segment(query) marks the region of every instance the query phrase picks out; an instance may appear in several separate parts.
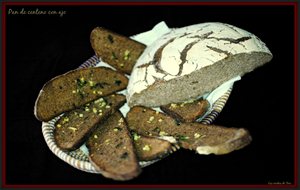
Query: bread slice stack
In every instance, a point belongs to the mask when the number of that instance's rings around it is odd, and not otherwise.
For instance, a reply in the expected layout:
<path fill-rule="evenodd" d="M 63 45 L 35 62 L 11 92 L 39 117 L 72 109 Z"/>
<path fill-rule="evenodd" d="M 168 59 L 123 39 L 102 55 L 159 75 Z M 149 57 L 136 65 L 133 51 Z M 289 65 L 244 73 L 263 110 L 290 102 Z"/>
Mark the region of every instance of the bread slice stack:
<path fill-rule="evenodd" d="M 104 176 L 118 180 L 126 180 L 131 179 L 139 175 L 141 171 L 135 151 L 134 145 L 129 131 L 127 128 L 126 122 L 121 113 L 116 112 L 107 119 L 103 125 L 99 124 L 99 125 L 89 138 L 86 144 L 89 150 L 89 154 L 90 160 L 94 165 Z"/>
<path fill-rule="evenodd" d="M 86 68 L 72 71 L 56 77 L 45 84 L 40 94 L 37 99 L 35 107 L 35 114 L 38 119 L 46 122 L 55 118 L 60 114 L 58 119 L 54 125 L 54 137 L 56 145 L 63 151 L 72 151 L 77 149 L 84 144 L 88 147 L 90 162 L 93 163 L 97 171 L 106 177 L 118 180 L 129 180 L 139 175 L 141 171 L 141 167 L 139 161 L 153 160 L 164 157 L 175 150 L 170 143 L 164 140 L 152 138 L 132 136 L 122 115 L 118 110 L 126 101 L 126 96 L 117 93 L 126 88 L 128 81 L 127 77 L 121 73 L 107 68 Z"/>
<path fill-rule="evenodd" d="M 88 136 L 96 129 L 96 125 L 102 123 L 121 107 L 125 102 L 125 95 L 114 94 L 103 98 L 100 98 L 83 106 L 83 107 L 73 110 L 64 114 L 56 123 L 54 134 L 54 137 L 58 146 L 63 150 L 67 150 L 69 151 L 77 149 L 81 146 L 83 142 L 85 142 Z"/>
<path fill-rule="evenodd" d="M 122 90 L 126 88 L 128 83 L 128 79 L 120 73 L 108 68 L 102 67 L 91 68 L 77 69 L 56 77 L 52 79 L 45 84 L 40 92 L 36 101 L 35 106 L 34 112 L 37 119 L 41 121 L 48 121 L 53 118 L 63 113 L 80 107 L 87 103 L 97 99 L 111 94 L 117 91 Z"/>
<path fill-rule="evenodd" d="M 250 143 L 252 139 L 249 133 L 246 129 L 240 128 L 230 128 L 221 126 L 213 125 L 205 125 L 200 123 L 194 122 L 185 122 L 179 123 L 173 118 L 163 113 L 158 112 L 149 108 L 136 106 L 131 109 L 128 113 L 126 118 L 128 123 L 129 128 L 139 134 L 147 136 L 156 137 L 171 137 L 183 148 L 193 150 L 200 154 L 214 154 L 218 155 L 222 154 L 226 154 L 235 150 L 241 149 Z"/>
<path fill-rule="evenodd" d="M 130 73 L 136 58 L 137 50 L 133 49 L 128 56 L 128 60 L 119 60 L 128 62 L 124 67 L 118 68 L 118 71 L 103 67 L 87 68 L 77 69 L 58 76 L 52 79 L 45 84 L 39 94 L 35 105 L 34 112 L 37 119 L 44 122 L 47 122 L 59 116 L 59 119 L 55 122 L 54 137 L 56 145 L 63 151 L 72 151 L 77 149 L 85 143 L 89 151 L 89 158 L 96 170 L 104 176 L 116 180 L 129 180 L 139 175 L 141 171 L 141 167 L 138 161 L 150 161 L 165 157 L 172 152 L 176 150 L 172 144 L 165 140 L 137 135 L 132 135 L 128 129 L 126 122 L 122 115 L 118 110 L 126 101 L 126 97 L 118 92 L 125 89 L 128 83 L 128 79 L 123 73 Z M 115 35 L 116 34 L 112 34 L 116 44 L 121 43 Z M 143 47 L 144 45 L 134 41 L 133 46 Z M 140 48 L 138 51 L 144 50 Z"/>
<path fill-rule="evenodd" d="M 96 170 L 104 176 L 116 180 L 129 180 L 138 176 L 141 172 L 141 161 L 148 161 L 152 162 L 163 158 L 180 148 L 189 149 L 203 155 L 209 154 L 222 155 L 243 148 L 252 142 L 252 138 L 248 130 L 243 128 L 232 128 L 216 125 L 207 125 L 201 124 L 195 121 L 205 115 L 211 106 L 208 101 L 198 97 L 213 90 L 230 78 L 245 74 L 273 59 L 272 54 L 262 41 L 252 34 L 231 25 L 220 23 L 205 23 L 172 30 L 147 47 L 143 44 L 104 28 L 97 27 L 91 32 L 90 39 L 91 45 L 98 57 L 116 69 L 114 70 L 104 67 L 77 69 L 56 77 L 45 84 L 38 97 L 35 106 L 35 115 L 38 120 L 46 122 L 54 118 L 59 117 L 55 124 L 54 136 L 57 146 L 64 151 L 74 150 L 85 144 L 89 151 L 89 159 Z M 120 113 L 119 109 L 125 104 L 131 107 L 128 113 Z M 126 97 L 119 92 L 126 89 L 128 93 Z M 131 75 L 129 80 L 124 74 Z M 158 106 L 161 111 L 156 111 Z"/>

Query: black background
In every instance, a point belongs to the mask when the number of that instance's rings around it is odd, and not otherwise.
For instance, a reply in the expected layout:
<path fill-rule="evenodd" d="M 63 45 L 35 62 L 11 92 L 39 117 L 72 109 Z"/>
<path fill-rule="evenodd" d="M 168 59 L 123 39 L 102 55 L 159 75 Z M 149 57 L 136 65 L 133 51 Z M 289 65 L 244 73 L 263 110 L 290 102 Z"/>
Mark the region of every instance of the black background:
<path fill-rule="evenodd" d="M 293 135 L 294 117 L 293 106 L 294 102 L 293 49 L 293 6 L 200 6 L 191 6 L 39 6 L 39 10 L 63 10 L 67 12 L 62 18 L 58 15 L 6 15 L 7 52 L 6 73 L 7 77 L 6 92 L 7 101 L 6 150 L 6 172 L 7 184 L 256 184 L 281 183 L 293 183 L 294 154 Z M 76 68 L 94 54 L 89 42 L 89 36 L 92 29 L 97 26 L 102 26 L 121 34 L 128 36 L 149 30 L 163 19 L 169 27 L 181 27 L 197 23 L 213 21 L 223 22 L 234 25 L 254 33 L 267 44 L 274 56 L 271 62 L 249 74 L 245 75 L 241 81 L 237 82 L 227 103 L 215 123 L 231 127 L 243 127 L 249 130 L 253 138 L 253 142 L 243 149 L 221 156 L 207 155 L 198 155 L 191 151 L 181 150 L 166 158 L 144 169 L 141 175 L 135 179 L 127 182 L 117 182 L 98 175 L 82 172 L 72 167 L 55 156 L 48 148 L 43 138 L 41 130 L 41 122 L 35 119 L 33 112 L 34 102 L 43 84 L 55 76 Z M 7 9 L 19 10 L 35 10 L 38 6 L 8 6 Z"/>

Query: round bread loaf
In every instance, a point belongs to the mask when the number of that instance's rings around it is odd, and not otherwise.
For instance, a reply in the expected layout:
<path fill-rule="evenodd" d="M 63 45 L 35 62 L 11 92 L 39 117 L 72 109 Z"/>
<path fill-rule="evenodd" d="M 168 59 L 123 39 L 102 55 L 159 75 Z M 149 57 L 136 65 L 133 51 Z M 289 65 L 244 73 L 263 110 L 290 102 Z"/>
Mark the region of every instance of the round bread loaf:
<path fill-rule="evenodd" d="M 162 36 L 148 47 L 139 58 L 132 72 L 127 89 L 128 91 L 127 100 L 130 107 L 140 105 L 151 107 L 181 102 L 198 97 L 213 90 L 228 80 L 237 76 L 241 76 L 268 62 L 272 59 L 272 54 L 263 42 L 255 35 L 244 30 L 228 24 L 213 22 L 215 23 L 205 23 L 193 25 L 181 28 L 173 29 L 168 33 Z"/>

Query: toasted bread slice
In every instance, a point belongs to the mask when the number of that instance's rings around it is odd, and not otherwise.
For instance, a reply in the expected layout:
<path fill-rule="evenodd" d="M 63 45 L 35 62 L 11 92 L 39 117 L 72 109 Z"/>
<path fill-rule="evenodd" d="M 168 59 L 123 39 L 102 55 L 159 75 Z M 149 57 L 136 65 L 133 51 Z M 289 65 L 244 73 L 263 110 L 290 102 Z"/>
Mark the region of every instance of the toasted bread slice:
<path fill-rule="evenodd" d="M 55 124 L 54 137 L 58 147 L 59 147 L 63 150 L 74 150 L 80 147 L 82 144 L 94 130 L 96 126 L 96 124 L 104 122 L 107 118 L 121 107 L 125 103 L 126 99 L 124 95 L 114 94 L 107 97 L 101 98 L 89 103 L 82 107 L 71 111 L 64 114 Z"/>
<path fill-rule="evenodd" d="M 207 111 L 209 107 L 209 102 L 206 100 L 201 99 L 197 100 L 189 101 L 178 104 L 173 103 L 168 105 L 160 106 L 161 110 L 162 110 L 169 115 L 181 122 L 193 122 L 204 115 Z"/>
<path fill-rule="evenodd" d="M 140 134 L 148 136 L 170 136 L 174 138 L 179 145 L 184 148 L 194 150 L 200 154 L 226 154 L 235 150 L 240 149 L 244 147 L 250 143 L 252 139 L 249 133 L 246 129 L 240 128 L 229 128 L 221 126 L 213 125 L 206 125 L 198 123 L 179 123 L 171 117 L 165 114 L 157 112 L 149 108 L 141 107 L 134 107 L 128 112 L 127 117 L 128 126 L 131 130 L 135 131 Z"/>
<path fill-rule="evenodd" d="M 151 161 L 156 159 L 160 159 L 168 155 L 174 151 L 177 149 L 171 145 L 173 144 L 165 140 L 160 139 L 153 137 L 149 137 L 141 135 L 136 134 L 138 133 L 133 132 L 132 134 L 134 141 L 134 143 L 139 161 Z"/>
<path fill-rule="evenodd" d="M 86 143 L 87 147 L 89 150 L 89 156 L 90 160 L 98 171 L 102 173 L 106 177 L 111 178 L 117 180 L 128 180 L 138 176 L 141 171 L 136 155 L 135 149 L 133 143 L 130 133 L 127 128 L 125 120 L 120 112 L 116 112 L 106 120 L 103 124 L 99 124 L 96 130 L 92 134 L 89 138 Z"/>
<path fill-rule="evenodd" d="M 125 89 L 128 83 L 128 78 L 122 74 L 109 68 L 99 67 L 94 68 L 88 68 L 73 70 L 62 75 L 56 77 L 45 84 L 40 93 L 36 101 L 35 108 L 35 114 L 36 118 L 42 121 L 48 121 L 64 112 L 72 110 L 82 106 L 87 103 L 97 99 L 111 94 L 117 91 Z"/>
<path fill-rule="evenodd" d="M 146 46 L 143 44 L 131 39 L 127 37 L 116 33 L 101 27 L 97 27 L 91 31 L 90 39 L 91 45 L 95 52 L 97 56 L 101 58 L 105 62 L 109 64 L 118 70 L 127 74 L 130 74 L 137 60 L 144 50 Z"/>

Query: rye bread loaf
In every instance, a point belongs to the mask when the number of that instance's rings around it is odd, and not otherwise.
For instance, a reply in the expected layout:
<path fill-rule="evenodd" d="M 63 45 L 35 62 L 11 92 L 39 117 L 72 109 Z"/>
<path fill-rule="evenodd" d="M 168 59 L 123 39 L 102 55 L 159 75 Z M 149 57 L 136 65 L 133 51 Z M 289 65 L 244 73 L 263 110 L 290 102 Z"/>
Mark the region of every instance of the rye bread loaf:
<path fill-rule="evenodd" d="M 101 27 L 97 27 L 91 31 L 90 39 L 91 45 L 95 52 L 98 57 L 105 62 L 118 70 L 123 72 L 127 74 L 130 74 L 135 63 L 146 47 L 145 45 L 127 37 L 116 33 Z"/>
<path fill-rule="evenodd" d="M 121 107 L 125 103 L 126 99 L 124 95 L 115 94 L 102 98 L 100 98 L 79 108 L 66 113 L 55 123 L 54 138 L 57 145 L 59 147 L 63 150 L 68 150 L 66 151 L 74 150 L 80 147 L 82 144 L 94 130 L 97 124 L 104 122 L 107 118 Z"/>
<path fill-rule="evenodd" d="M 214 154 L 218 155 L 222 154 L 226 154 L 238 149 L 240 149 L 244 147 L 250 143 L 252 139 L 249 133 L 246 129 L 240 128 L 230 128 L 214 125 L 206 125 L 198 123 L 179 123 L 174 119 L 166 114 L 155 111 L 149 108 L 136 106 L 136 107 L 131 108 L 126 117 L 129 129 L 146 136 L 154 136 L 156 137 L 169 136 L 173 137 L 180 146 L 184 148 L 194 150 L 200 154 Z"/>
<path fill-rule="evenodd" d="M 165 34 L 145 49 L 143 53 L 139 58 L 132 72 L 127 89 L 128 93 L 127 100 L 130 107 L 137 105 L 153 107 L 174 103 L 182 102 L 193 99 L 212 91 L 223 83 L 234 77 L 243 75 L 268 62 L 272 59 L 272 55 L 270 51 L 262 41 L 253 34 L 232 25 L 217 22 L 215 23 L 204 23 L 171 30 L 170 32 Z"/>
<path fill-rule="evenodd" d="M 160 107 L 163 111 L 177 120 L 181 122 L 191 122 L 195 121 L 199 118 L 203 116 L 207 111 L 209 107 L 209 103 L 207 100 L 201 99 L 197 99 L 199 100 L 192 100 L 181 103 L 175 104 L 177 103 L 172 103 L 167 105 L 161 106 Z"/>
<path fill-rule="evenodd" d="M 108 68 L 100 67 L 96 67 L 92 68 L 86 68 L 73 70 L 62 75 L 56 77 L 46 83 L 43 87 L 36 101 L 34 111 L 36 118 L 42 121 L 48 121 L 62 113 L 79 107 L 98 98 L 106 96 L 118 91 L 125 89 L 128 83 L 128 78 L 122 74 L 118 72 Z"/>
<path fill-rule="evenodd" d="M 153 137 L 149 137 L 137 134 L 138 133 L 133 132 L 132 134 L 137 154 L 138 160 L 141 161 L 150 161 L 163 158 L 164 157 L 168 155 L 174 151 L 176 151 L 176 147 L 175 146 L 173 147 L 171 143 L 165 140 Z"/>
<path fill-rule="evenodd" d="M 131 135 L 127 128 L 125 120 L 120 112 L 116 112 L 103 123 L 98 125 L 97 128 L 89 138 L 86 143 L 87 147 L 89 150 L 89 156 L 90 160 L 98 171 L 102 173 L 106 177 L 111 178 L 117 180 L 128 180 L 138 176 L 141 171 L 137 158 Z"/>

